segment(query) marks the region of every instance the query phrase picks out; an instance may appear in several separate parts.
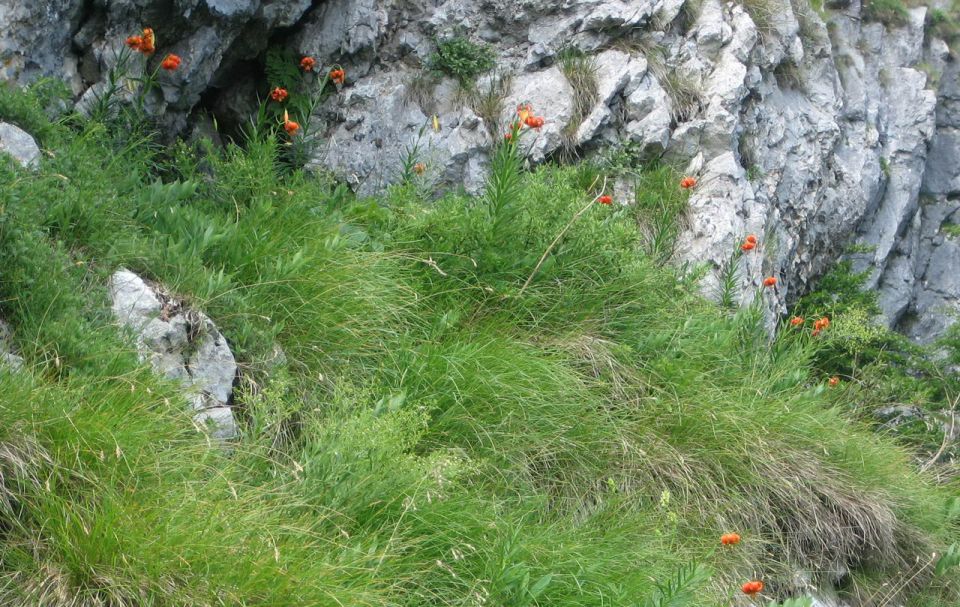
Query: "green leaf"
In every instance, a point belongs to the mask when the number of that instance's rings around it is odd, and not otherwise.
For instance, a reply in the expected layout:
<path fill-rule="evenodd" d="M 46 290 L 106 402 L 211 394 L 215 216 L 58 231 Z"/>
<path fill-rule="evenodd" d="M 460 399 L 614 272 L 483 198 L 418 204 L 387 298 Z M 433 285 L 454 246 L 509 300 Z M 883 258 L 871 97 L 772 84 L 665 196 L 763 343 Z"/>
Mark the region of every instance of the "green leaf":
<path fill-rule="evenodd" d="M 549 585 L 552 579 L 553 575 L 552 573 L 542 576 L 529 590 L 530 595 L 534 598 L 538 597 Z"/>

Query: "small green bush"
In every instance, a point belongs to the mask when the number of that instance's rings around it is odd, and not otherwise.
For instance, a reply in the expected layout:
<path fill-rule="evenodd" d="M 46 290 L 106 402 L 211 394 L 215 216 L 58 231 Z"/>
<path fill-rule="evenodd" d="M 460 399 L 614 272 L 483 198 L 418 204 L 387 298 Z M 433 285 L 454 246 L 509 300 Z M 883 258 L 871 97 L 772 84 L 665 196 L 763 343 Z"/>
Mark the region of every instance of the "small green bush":
<path fill-rule="evenodd" d="M 464 86 L 471 86 L 478 76 L 492 69 L 495 65 L 495 56 L 492 48 L 488 45 L 475 43 L 463 36 L 457 36 L 437 42 L 437 50 L 430 57 L 428 61 L 428 67 L 433 70 L 441 72 L 455 78 Z"/>
<path fill-rule="evenodd" d="M 831 319 L 831 326 L 815 339 L 818 346 L 814 364 L 821 378 L 840 376 L 851 386 L 844 396 L 844 404 L 853 409 L 871 423 L 878 423 L 875 412 L 894 406 L 913 406 L 929 414 L 951 406 L 953 396 L 960 393 L 960 383 L 945 367 L 950 361 L 949 354 L 958 351 L 951 348 L 954 343 L 949 333 L 938 345 L 948 353 L 947 361 L 931 350 L 914 344 L 902 335 L 884 327 L 875 318 L 880 311 L 875 291 L 864 288 L 869 272 L 854 273 L 849 260 L 838 264 L 822 278 L 816 290 L 802 297 L 795 307 L 793 313 L 807 318 L 807 324 L 825 315 Z M 938 449 L 942 439 L 941 429 L 918 418 L 914 423 L 897 425 L 893 430 L 898 439 L 921 452 L 930 453 Z"/>

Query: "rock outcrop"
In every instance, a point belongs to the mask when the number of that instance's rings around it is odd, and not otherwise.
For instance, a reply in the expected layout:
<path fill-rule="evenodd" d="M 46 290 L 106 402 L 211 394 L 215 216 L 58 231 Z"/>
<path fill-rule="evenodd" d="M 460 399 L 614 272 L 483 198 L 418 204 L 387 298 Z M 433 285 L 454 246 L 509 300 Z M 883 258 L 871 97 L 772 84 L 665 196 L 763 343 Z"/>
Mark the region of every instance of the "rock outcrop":
<path fill-rule="evenodd" d="M 212 321 L 205 315 L 184 305 L 130 271 L 121 269 L 112 275 L 109 286 L 113 312 L 119 323 L 133 333 L 138 351 L 142 359 L 149 361 L 155 371 L 164 377 L 178 381 L 184 386 L 192 406 L 197 412 L 194 418 L 200 425 L 207 427 L 215 438 L 228 439 L 237 436 L 237 428 L 231 406 L 233 386 L 237 371 L 237 366 L 229 346 Z"/>
<path fill-rule="evenodd" d="M 772 323 L 842 255 L 870 274 L 870 285 L 879 291 L 884 322 L 925 343 L 943 334 L 960 306 L 960 245 L 956 228 L 960 182 L 960 76 L 947 44 L 925 30 L 926 8 L 910 9 L 905 18 L 886 24 L 865 20 L 858 0 L 820 15 L 804 0 L 768 0 L 746 3 L 711 0 L 522 0 L 439 0 L 427 4 L 396 0 L 211 0 L 91 3 L 57 0 L 45 11 L 31 11 L 27 0 L 2 0 L 8 9 L 0 14 L 0 58 L 7 58 L 4 77 L 23 81 L 40 74 L 58 74 L 88 99 L 96 94 L 125 36 L 148 24 L 158 31 L 158 55 L 173 51 L 184 58 L 183 68 L 168 76 L 150 107 L 161 115 L 170 132 L 185 132 L 195 117 L 210 110 L 239 121 L 269 88 L 262 71 L 263 52 L 271 44 L 316 57 L 321 65 L 342 64 L 348 73 L 346 86 L 321 109 L 327 144 L 317 159 L 364 194 L 376 192 L 397 177 L 401 157 L 416 147 L 436 183 L 476 190 L 482 184 L 490 148 L 518 103 L 530 103 L 548 120 L 530 149 L 531 160 L 587 155 L 623 143 L 643 159 L 665 159 L 699 178 L 678 255 L 683 259 L 720 268 L 746 233 L 761 235 L 761 246 L 741 260 L 738 274 L 744 302 L 762 295 Z M 427 69 L 437 41 L 459 34 L 491 47 L 497 66 L 469 88 Z M 565 75 L 564 51 L 573 48 L 585 56 L 596 85 L 586 85 Z M 776 289 L 759 288 L 768 275 L 779 278 Z"/>
<path fill-rule="evenodd" d="M 39 161 L 40 151 L 34 139 L 26 132 L 14 125 L 0 122 L 0 152 L 10 156 L 24 168 L 35 168 Z"/>
<path fill-rule="evenodd" d="M 23 365 L 23 359 L 16 352 L 12 338 L 12 330 L 8 324 L 4 321 L 0 319 L 0 369 L 4 368 L 15 371 L 22 369 Z"/>

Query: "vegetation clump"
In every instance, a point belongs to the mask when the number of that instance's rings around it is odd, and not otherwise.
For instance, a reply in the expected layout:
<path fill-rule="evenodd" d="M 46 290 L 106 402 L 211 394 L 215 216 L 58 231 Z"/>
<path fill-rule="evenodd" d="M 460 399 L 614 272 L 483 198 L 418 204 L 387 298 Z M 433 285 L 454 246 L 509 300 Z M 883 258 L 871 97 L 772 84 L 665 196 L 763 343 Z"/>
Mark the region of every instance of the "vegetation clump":
<path fill-rule="evenodd" d="M 904 25 L 908 22 L 909 14 L 906 6 L 902 0 L 870 0 L 863 5 L 862 12 L 864 18 L 871 21 L 877 21 L 888 26 L 900 26 Z"/>
<path fill-rule="evenodd" d="M 492 48 L 488 45 L 475 43 L 465 36 L 454 36 L 437 42 L 437 50 L 429 57 L 428 66 L 432 70 L 441 72 L 458 80 L 462 86 L 470 88 L 478 76 L 492 69 L 495 65 L 495 60 Z"/>

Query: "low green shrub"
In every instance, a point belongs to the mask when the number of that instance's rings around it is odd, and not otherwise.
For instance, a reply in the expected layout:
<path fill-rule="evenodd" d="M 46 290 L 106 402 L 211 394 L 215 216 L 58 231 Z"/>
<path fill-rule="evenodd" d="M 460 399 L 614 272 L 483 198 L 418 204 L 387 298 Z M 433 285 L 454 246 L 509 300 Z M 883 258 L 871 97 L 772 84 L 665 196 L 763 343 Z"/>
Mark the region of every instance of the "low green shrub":
<path fill-rule="evenodd" d="M 478 76 L 492 69 L 495 65 L 495 58 L 492 48 L 484 44 L 478 44 L 463 36 L 455 36 L 437 41 L 437 49 L 429 58 L 427 64 L 428 68 L 440 72 L 457 79 L 461 85 L 471 87 Z"/>

